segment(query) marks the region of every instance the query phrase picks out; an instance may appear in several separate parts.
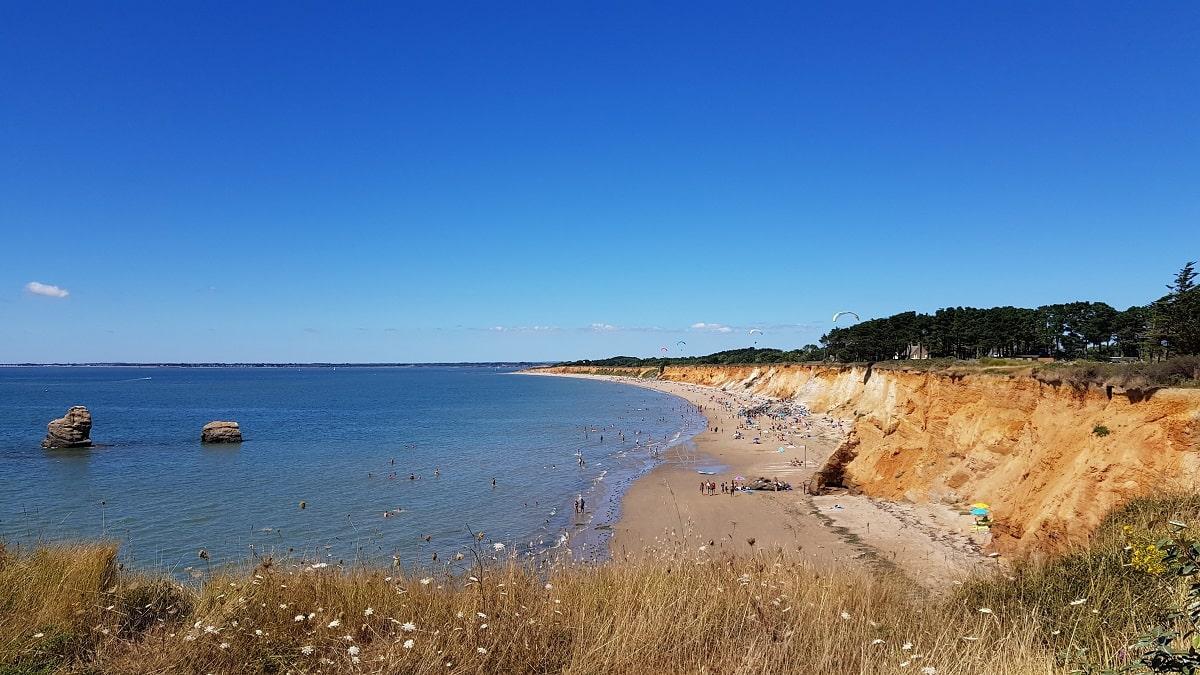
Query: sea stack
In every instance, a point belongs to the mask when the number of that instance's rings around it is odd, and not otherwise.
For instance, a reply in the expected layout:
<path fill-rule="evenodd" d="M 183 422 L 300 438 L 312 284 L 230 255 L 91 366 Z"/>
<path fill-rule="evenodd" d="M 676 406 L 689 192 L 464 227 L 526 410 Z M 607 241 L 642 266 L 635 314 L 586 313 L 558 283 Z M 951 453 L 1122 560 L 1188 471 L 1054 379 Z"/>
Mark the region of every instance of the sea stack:
<path fill-rule="evenodd" d="M 62 418 L 55 419 L 48 423 L 48 432 L 42 443 L 42 448 L 82 448 L 91 446 L 90 433 L 92 422 L 90 411 L 85 406 L 72 406 Z"/>
<path fill-rule="evenodd" d="M 207 444 L 218 444 L 241 443 L 243 439 L 240 429 L 239 423 L 235 421 L 213 421 L 204 426 L 201 433 L 201 442 Z"/>

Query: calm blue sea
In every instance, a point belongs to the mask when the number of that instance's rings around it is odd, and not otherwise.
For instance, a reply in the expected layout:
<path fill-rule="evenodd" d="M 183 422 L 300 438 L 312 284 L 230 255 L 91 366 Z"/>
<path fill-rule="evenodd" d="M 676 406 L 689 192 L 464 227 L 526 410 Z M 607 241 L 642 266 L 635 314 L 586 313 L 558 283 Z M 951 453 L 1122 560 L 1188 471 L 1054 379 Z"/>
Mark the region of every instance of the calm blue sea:
<path fill-rule="evenodd" d="M 603 526 L 616 518 L 617 499 L 626 484 L 654 465 L 643 444 L 673 442 L 677 454 L 705 423 L 683 400 L 657 392 L 608 382 L 518 375 L 490 367 L 330 368 L 186 368 L 40 367 L 0 369 L 0 538 L 10 546 L 50 540 L 107 537 L 121 540 L 123 560 L 136 566 L 179 570 L 198 565 L 197 550 L 206 548 L 214 563 L 246 561 L 256 554 L 339 561 L 429 563 L 436 552 L 443 561 L 470 544 L 470 528 L 520 554 L 552 548 L 566 532 L 572 548 L 603 549 Z M 101 446 L 88 450 L 41 450 L 46 423 L 79 403 L 93 412 L 92 439 Z M 215 419 L 240 421 L 246 441 L 239 446 L 202 446 L 198 441 L 202 424 Z M 573 500 L 582 492 L 595 519 L 587 523 L 574 515 Z"/>

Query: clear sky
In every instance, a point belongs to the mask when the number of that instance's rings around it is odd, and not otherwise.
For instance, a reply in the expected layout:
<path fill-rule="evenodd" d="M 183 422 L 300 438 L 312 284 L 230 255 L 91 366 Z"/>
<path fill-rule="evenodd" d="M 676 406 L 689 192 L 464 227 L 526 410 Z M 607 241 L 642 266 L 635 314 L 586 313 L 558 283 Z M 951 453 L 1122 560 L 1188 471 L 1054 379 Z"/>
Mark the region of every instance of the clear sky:
<path fill-rule="evenodd" d="M 0 361 L 404 361 L 550 359 L 652 354 L 683 339 L 692 354 L 748 345 L 747 328 L 764 328 L 760 346 L 794 347 L 817 340 L 836 310 L 854 309 L 865 318 L 912 309 L 1101 300 L 1122 308 L 1157 298 L 1182 262 L 1200 257 L 1200 2 L 769 3 L 639 2 L 182 3 L 157 1 L 109 3 L 7 2 L 0 9 Z"/>

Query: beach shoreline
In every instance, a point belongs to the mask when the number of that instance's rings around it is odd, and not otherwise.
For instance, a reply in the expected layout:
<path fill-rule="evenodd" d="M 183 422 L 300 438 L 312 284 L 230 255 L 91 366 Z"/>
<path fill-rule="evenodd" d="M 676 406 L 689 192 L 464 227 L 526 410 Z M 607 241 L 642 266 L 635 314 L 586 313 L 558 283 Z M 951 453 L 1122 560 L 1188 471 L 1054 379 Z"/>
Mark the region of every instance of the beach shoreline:
<path fill-rule="evenodd" d="M 633 481 L 619 498 L 619 515 L 612 527 L 609 550 L 612 561 L 626 560 L 664 549 L 689 549 L 706 556 L 732 556 L 758 551 L 807 562 L 819 569 L 858 567 L 899 572 L 930 589 L 944 588 L 978 570 L 993 567 L 997 562 L 982 552 L 980 540 L 971 533 L 972 518 L 944 505 L 889 502 L 845 493 L 811 495 L 803 488 L 843 439 L 848 429 L 847 421 L 815 413 L 773 420 L 759 416 L 759 428 L 740 428 L 746 421 L 738 412 L 759 405 L 784 402 L 693 384 L 631 377 L 523 371 L 530 375 L 596 379 L 651 389 L 676 396 L 695 406 L 707 421 L 705 430 L 691 437 L 694 453 L 664 459 L 659 465 Z M 730 484 L 738 475 L 749 481 L 761 477 L 790 483 L 792 490 L 702 494 L 701 481 Z"/>

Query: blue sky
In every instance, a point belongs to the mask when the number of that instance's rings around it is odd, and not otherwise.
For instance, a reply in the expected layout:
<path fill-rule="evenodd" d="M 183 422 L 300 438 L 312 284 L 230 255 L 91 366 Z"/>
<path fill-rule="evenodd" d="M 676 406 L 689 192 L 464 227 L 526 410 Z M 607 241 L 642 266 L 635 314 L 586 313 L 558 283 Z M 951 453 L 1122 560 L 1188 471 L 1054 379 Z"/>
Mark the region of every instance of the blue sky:
<path fill-rule="evenodd" d="M 652 353 L 681 339 L 695 353 L 748 345 L 747 328 L 764 327 L 763 346 L 793 347 L 817 340 L 836 310 L 853 309 L 865 317 L 951 305 L 1026 305 L 1090 298 L 1124 308 L 1157 297 L 1181 263 L 1200 257 L 1200 4 L 1196 3 L 689 3 L 524 3 L 4 3 L 0 15 L 0 362 L 135 360 L 402 361 L 552 359 Z M 66 298 L 28 291 L 30 281 L 66 289 Z"/>

